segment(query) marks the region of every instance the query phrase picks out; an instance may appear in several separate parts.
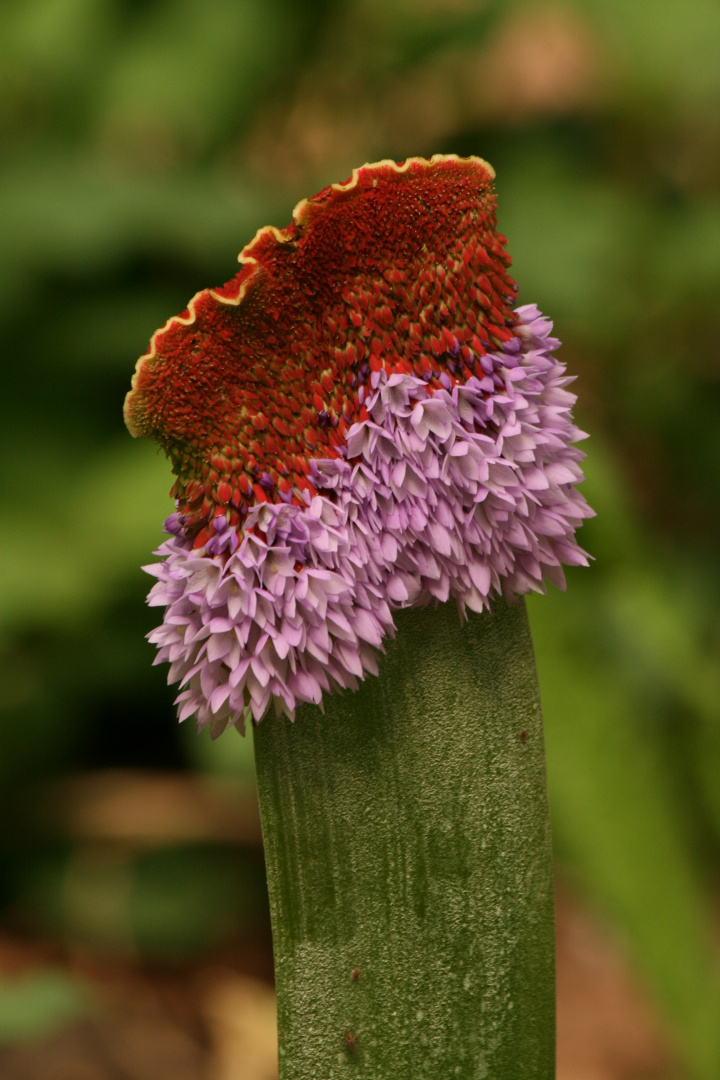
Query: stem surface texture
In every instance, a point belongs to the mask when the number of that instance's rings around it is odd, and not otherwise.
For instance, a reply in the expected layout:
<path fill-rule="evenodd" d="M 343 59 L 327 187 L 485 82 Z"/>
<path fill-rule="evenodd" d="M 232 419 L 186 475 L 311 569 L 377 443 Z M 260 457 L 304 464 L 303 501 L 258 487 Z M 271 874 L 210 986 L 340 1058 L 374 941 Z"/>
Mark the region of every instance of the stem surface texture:
<path fill-rule="evenodd" d="M 324 716 L 316 705 L 299 708 L 296 721 L 267 717 L 255 731 L 255 752 L 272 916 L 278 1004 L 280 1080 L 334 1080 L 343 1077 L 386 1080 L 553 1080 L 555 1066 L 554 918 L 551 850 L 541 711 L 532 645 L 524 604 L 497 600 L 493 613 L 474 614 L 461 626 L 455 604 L 397 613 L 398 633 L 381 659 L 379 677 L 368 677 L 357 692 L 325 696 Z"/>

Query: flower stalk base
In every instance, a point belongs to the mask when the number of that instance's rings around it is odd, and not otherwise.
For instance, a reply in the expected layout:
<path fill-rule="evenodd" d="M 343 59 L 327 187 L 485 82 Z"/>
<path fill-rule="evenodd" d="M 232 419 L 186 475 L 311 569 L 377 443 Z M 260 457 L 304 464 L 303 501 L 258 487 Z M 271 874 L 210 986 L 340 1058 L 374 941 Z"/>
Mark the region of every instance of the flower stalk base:
<path fill-rule="evenodd" d="M 474 614 L 461 626 L 454 604 L 398 612 L 396 638 L 388 643 L 378 677 L 365 680 L 357 692 L 324 697 L 325 715 L 314 705 L 302 705 L 293 724 L 285 716 L 264 721 L 255 730 L 255 750 L 273 928 L 278 1006 L 280 1080 L 327 1080 L 355 1076 L 370 1080 L 550 1080 L 555 1076 L 554 922 L 551 848 L 541 710 L 531 638 L 524 603 L 495 600 L 492 613 Z"/>

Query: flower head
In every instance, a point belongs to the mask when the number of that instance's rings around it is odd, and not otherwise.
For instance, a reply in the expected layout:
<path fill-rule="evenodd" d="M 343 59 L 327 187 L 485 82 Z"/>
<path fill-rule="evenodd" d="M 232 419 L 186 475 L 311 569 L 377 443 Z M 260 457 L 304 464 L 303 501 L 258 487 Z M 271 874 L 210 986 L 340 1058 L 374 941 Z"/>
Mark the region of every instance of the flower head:
<path fill-rule="evenodd" d="M 492 593 L 512 596 L 543 589 L 545 579 L 563 587 L 562 564 L 587 563 L 574 531 L 591 512 L 576 487 L 582 475 L 565 369 L 553 356 L 552 324 L 532 305 L 518 307 L 503 236 L 497 233 L 491 167 L 478 158 L 438 157 L 369 165 L 296 207 L 289 229 L 263 228 L 240 255 L 241 271 L 222 288 L 198 293 L 183 314 L 167 321 L 140 360 L 124 408 L 129 429 L 158 440 L 173 463 L 177 511 L 165 522 L 169 537 L 158 552 L 165 560 L 147 569 L 159 579 L 148 599 L 165 608 L 164 624 L 150 635 L 180 686 L 179 718 L 194 714 L 216 734 L 232 723 L 243 724 L 246 711 L 258 722 L 270 705 L 293 716 L 297 702 L 321 702 L 324 692 L 355 686 L 375 665 L 384 638 L 394 632 L 392 609 L 455 597 L 461 610 L 487 608 Z"/>

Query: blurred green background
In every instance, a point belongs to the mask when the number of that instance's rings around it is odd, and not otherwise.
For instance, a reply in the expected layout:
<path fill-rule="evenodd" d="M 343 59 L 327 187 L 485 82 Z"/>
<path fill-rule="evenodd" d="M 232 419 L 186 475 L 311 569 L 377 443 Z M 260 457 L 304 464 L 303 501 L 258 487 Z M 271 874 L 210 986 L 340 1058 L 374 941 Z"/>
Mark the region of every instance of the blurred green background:
<path fill-rule="evenodd" d="M 158 616 L 143 605 L 149 580 L 142 574 L 169 508 L 170 469 L 152 445 L 130 440 L 120 410 L 135 362 L 155 330 L 199 289 L 231 278 L 239 250 L 263 224 L 286 225 L 295 202 L 368 160 L 447 152 L 481 155 L 496 167 L 500 228 L 508 236 L 522 302 L 536 301 L 554 320 L 579 396 L 578 423 L 589 432 L 586 494 L 599 516 L 583 529 L 582 542 L 597 557 L 590 570 L 569 573 L 569 591 L 530 600 L 546 715 L 551 801 L 559 872 L 614 925 L 660 1013 L 688 1078 L 720 1077 L 720 880 L 720 558 L 720 7 L 710 0 L 557 0 L 553 3 L 476 0 L 5 0 L 0 39 L 0 313 L 4 358 L 0 400 L 3 508 L 0 530 L 0 831 L 0 894 L 7 931 L 162 961 L 218 949 L 244 926 L 265 926 L 261 874 L 211 807 L 205 831 L 157 819 L 123 839 L 124 806 L 143 809 L 128 793 L 110 824 L 99 823 L 82 778 L 177 774 L 215 801 L 224 776 L 244 791 L 252 784 L 251 745 L 230 733 L 214 744 L 175 724 L 172 695 L 144 637 Z M 0 993 L 0 1035 L 32 1024 L 22 1009 L 7 1017 Z"/>

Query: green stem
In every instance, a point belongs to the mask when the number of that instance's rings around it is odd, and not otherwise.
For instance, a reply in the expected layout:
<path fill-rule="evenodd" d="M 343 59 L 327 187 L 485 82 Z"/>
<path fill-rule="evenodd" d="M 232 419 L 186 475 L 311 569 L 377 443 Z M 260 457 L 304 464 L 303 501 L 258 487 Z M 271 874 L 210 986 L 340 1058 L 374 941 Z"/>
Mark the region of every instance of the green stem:
<path fill-rule="evenodd" d="M 296 723 L 267 717 L 255 731 L 256 762 L 272 916 L 278 1002 L 280 1080 L 332 1080 L 350 1075 L 377 1080 L 550 1080 L 554 1075 L 554 955 L 552 865 L 541 712 L 532 646 L 524 605 L 497 602 L 493 614 L 474 615 L 461 627 L 454 604 L 399 613 L 397 638 L 389 644 L 377 678 L 369 677 L 357 692 L 327 696 L 324 716 L 316 706 L 299 709 Z"/>

